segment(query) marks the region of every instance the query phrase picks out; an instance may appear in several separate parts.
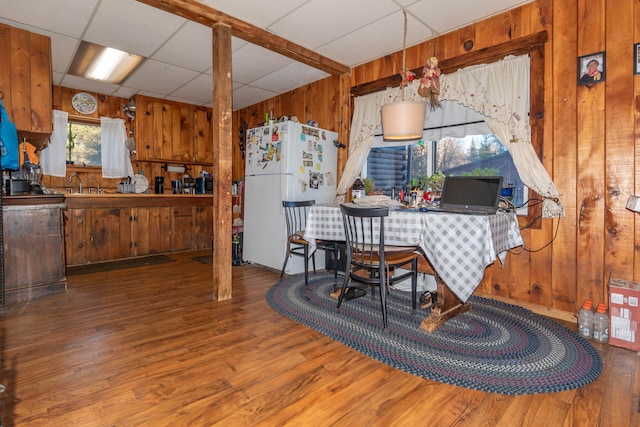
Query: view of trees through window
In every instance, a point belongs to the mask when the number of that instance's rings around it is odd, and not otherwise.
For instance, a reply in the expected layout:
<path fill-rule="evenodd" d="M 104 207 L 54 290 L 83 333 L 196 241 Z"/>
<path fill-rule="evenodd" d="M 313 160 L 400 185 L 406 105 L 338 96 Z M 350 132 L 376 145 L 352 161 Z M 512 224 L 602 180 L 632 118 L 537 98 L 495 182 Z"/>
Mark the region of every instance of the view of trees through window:
<path fill-rule="evenodd" d="M 523 204 L 527 196 L 510 154 L 506 148 L 494 134 L 473 135 L 462 138 L 446 137 L 438 141 L 422 143 L 405 147 L 374 148 L 369 155 L 367 165 L 367 177 L 373 179 L 375 188 L 383 190 L 385 194 L 390 195 L 394 186 L 397 192 L 402 188 L 408 189 L 413 186 L 430 187 L 435 180 L 428 178 L 435 174 L 458 176 L 462 175 L 489 176 L 499 175 L 504 177 L 504 186 L 511 185 L 515 188 L 513 202 L 516 207 Z"/>
<path fill-rule="evenodd" d="M 69 124 L 67 144 L 67 161 L 76 165 L 89 166 L 101 166 L 101 129 L 99 125 L 95 124 L 90 124 L 70 122 Z"/>

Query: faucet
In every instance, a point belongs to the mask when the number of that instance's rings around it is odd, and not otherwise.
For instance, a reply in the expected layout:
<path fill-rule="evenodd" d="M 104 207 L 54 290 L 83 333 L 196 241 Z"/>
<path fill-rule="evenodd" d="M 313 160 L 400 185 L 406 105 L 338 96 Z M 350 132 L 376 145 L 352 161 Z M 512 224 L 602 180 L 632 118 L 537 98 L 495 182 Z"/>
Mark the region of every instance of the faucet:
<path fill-rule="evenodd" d="M 70 175 L 68 181 L 70 183 L 71 183 L 73 178 L 75 177 L 77 179 L 78 183 L 78 193 L 82 194 L 82 183 L 80 178 L 77 174 L 73 173 L 75 174 Z"/>
<path fill-rule="evenodd" d="M 102 189 L 102 187 L 101 189 L 99 183 L 97 180 L 93 175 L 89 175 L 88 182 L 90 183 L 92 179 L 95 183 L 97 185 L 94 187 L 89 186 L 89 194 L 91 194 L 91 189 L 94 188 L 96 189 L 96 193 L 99 194 L 101 193 Z"/>

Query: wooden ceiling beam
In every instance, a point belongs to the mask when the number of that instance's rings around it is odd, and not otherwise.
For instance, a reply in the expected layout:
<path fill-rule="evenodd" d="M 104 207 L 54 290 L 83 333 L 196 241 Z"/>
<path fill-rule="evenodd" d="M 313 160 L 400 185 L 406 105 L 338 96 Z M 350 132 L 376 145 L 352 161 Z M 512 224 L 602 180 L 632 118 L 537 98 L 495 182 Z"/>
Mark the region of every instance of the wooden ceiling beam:
<path fill-rule="evenodd" d="M 210 27 L 217 23 L 224 23 L 231 27 L 233 36 L 275 52 L 297 61 L 336 76 L 350 73 L 350 68 L 344 65 L 276 35 L 268 31 L 226 14 L 194 0 L 137 0 L 137 1 Z"/>

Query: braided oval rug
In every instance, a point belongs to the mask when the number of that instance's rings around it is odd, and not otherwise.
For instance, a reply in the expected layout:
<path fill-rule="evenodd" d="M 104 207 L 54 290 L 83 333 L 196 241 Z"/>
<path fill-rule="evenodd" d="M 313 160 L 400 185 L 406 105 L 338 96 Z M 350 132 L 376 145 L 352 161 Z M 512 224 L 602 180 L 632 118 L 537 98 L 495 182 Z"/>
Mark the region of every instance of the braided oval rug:
<path fill-rule="evenodd" d="M 336 309 L 337 300 L 330 297 L 334 280 L 332 273 L 309 274 L 309 287 L 304 287 L 304 275 L 287 277 L 268 290 L 266 298 L 271 307 L 283 315 L 290 318 L 381 362 L 415 375 L 435 381 L 488 392 L 510 395 L 556 392 L 578 388 L 598 379 L 603 367 L 599 354 L 587 340 L 556 322 L 517 306 L 474 296 L 470 299 L 471 309 L 451 319 L 431 334 L 420 330 L 420 323 L 429 313 L 429 308 L 412 314 L 410 294 L 393 290 L 387 297 L 389 325 L 385 332 L 382 327 L 382 316 L 378 297 L 372 299 L 370 289 L 366 296 L 343 302 L 340 311 Z"/>

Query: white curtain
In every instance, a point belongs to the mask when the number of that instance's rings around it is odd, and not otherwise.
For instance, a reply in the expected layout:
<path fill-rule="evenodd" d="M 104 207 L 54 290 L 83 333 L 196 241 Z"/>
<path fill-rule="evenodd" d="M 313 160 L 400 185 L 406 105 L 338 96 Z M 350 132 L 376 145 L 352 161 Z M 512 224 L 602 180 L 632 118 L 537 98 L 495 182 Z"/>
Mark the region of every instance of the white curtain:
<path fill-rule="evenodd" d="M 539 159 L 531 143 L 529 119 L 529 76 L 530 70 L 529 57 L 525 55 L 520 57 L 509 56 L 502 60 L 491 64 L 467 67 L 454 73 L 441 76 L 441 89 L 440 98 L 444 100 L 455 100 L 485 116 L 485 120 L 492 131 L 509 151 L 523 183 L 544 197 L 543 214 L 544 218 L 564 216 L 564 210 L 559 193 L 550 176 Z"/>
<path fill-rule="evenodd" d="M 440 99 L 457 101 L 483 115 L 488 126 L 510 152 L 519 174 L 525 185 L 533 189 L 545 198 L 543 205 L 543 218 L 564 216 L 564 210 L 559 193 L 531 145 L 529 121 L 529 56 L 509 57 L 491 64 L 468 67 L 440 77 L 441 91 Z M 404 88 L 394 88 L 355 98 L 354 103 L 354 116 L 352 122 L 350 137 L 349 156 L 337 188 L 336 202 L 343 201 L 345 195 L 363 166 L 374 141 L 375 132 L 381 124 L 380 107 L 386 103 L 402 100 L 412 101 L 417 100 L 426 101 L 417 92 L 419 80 Z M 432 112 L 427 108 L 427 116 Z"/>
<path fill-rule="evenodd" d="M 125 146 L 126 134 L 126 129 L 124 119 L 114 119 L 105 117 L 101 117 L 101 152 L 102 174 L 103 178 L 120 178 L 134 175 L 128 151 Z"/>
<path fill-rule="evenodd" d="M 43 175 L 47 175 L 59 177 L 66 177 L 66 148 L 68 133 L 68 113 L 60 110 L 52 110 L 53 122 L 53 131 L 48 145 L 43 149 L 39 155 L 39 162 L 41 166 Z"/>

